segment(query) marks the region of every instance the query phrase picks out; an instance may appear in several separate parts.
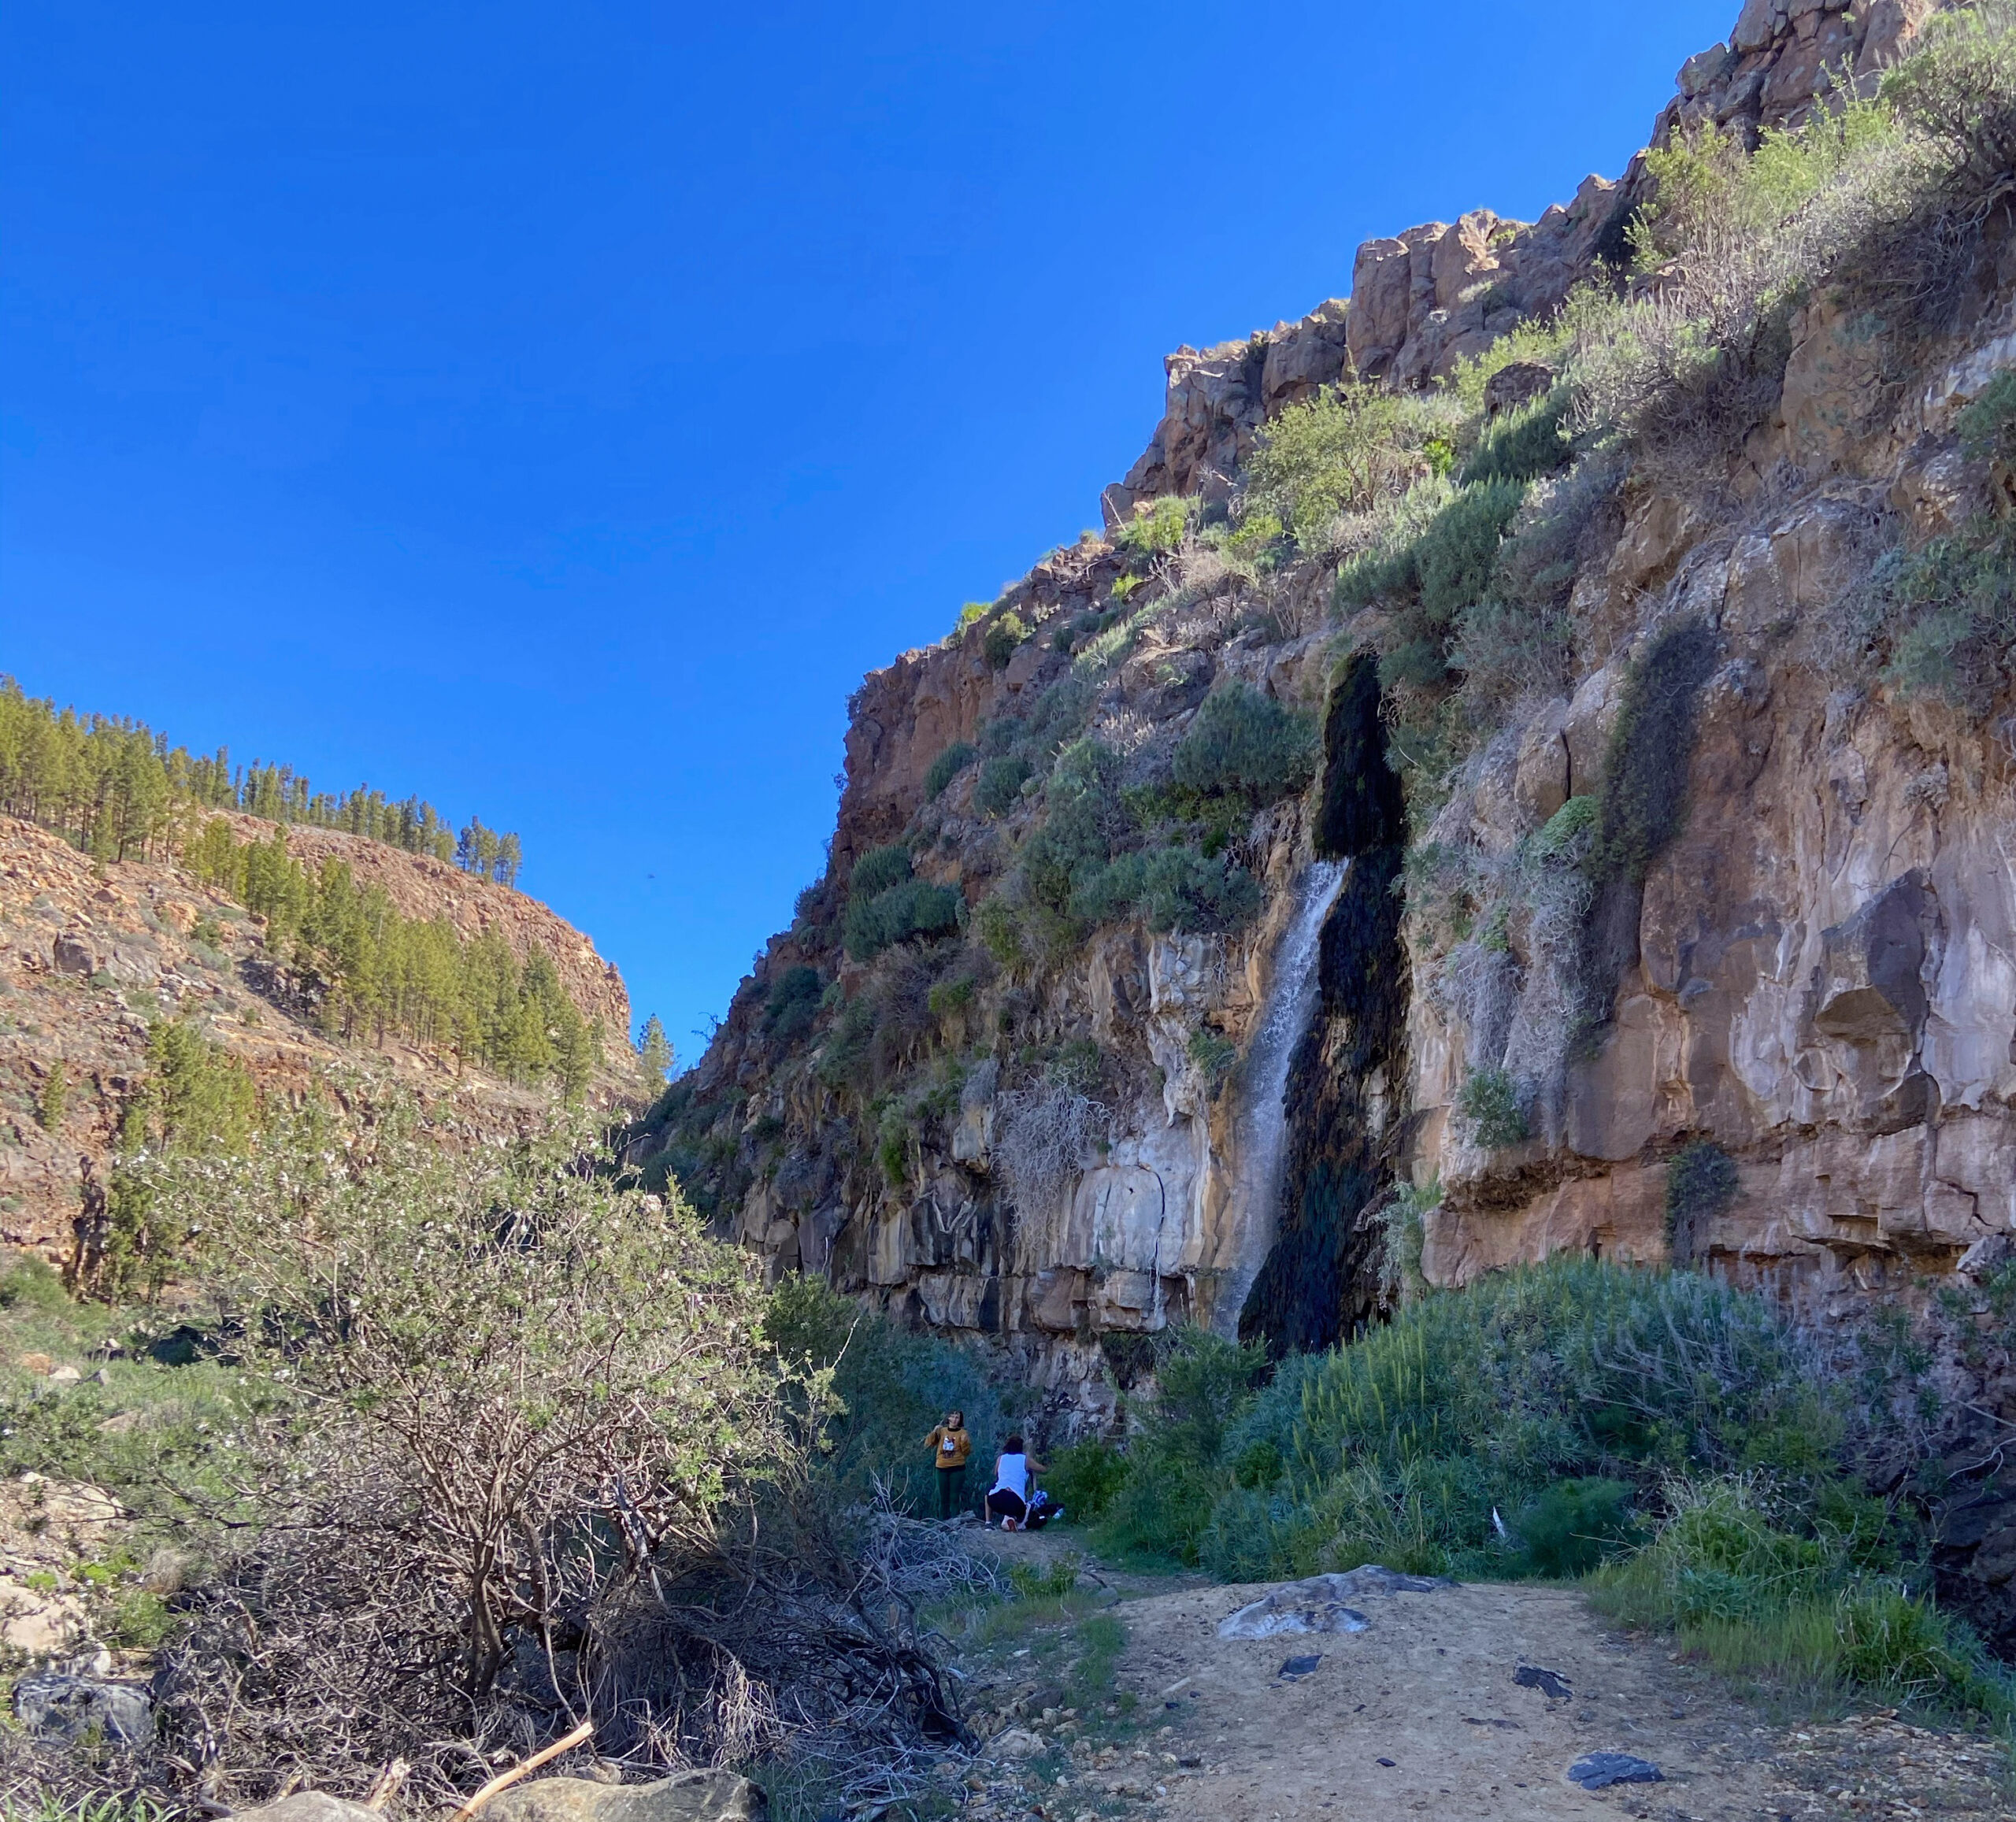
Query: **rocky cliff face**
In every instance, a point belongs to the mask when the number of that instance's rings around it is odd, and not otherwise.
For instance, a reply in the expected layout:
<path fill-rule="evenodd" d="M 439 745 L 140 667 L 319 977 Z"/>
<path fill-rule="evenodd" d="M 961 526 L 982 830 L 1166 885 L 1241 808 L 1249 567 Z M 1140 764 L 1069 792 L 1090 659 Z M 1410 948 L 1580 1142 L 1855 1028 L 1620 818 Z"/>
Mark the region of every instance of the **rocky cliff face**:
<path fill-rule="evenodd" d="M 162 1017 L 189 1016 L 270 1088 L 297 1093 L 314 1076 L 357 1060 L 358 1052 L 336 1046 L 276 994 L 257 924 L 241 908 L 169 865 L 134 861 L 98 865 L 57 836 L 17 818 L 0 818 L 0 1242 L 61 1257 L 70 1243 L 81 1158 L 90 1158 L 103 1180 L 124 1099 L 144 1070 L 149 1022 Z M 525 895 L 422 857 L 339 831 L 290 828 L 289 851 L 312 865 L 330 855 L 346 861 L 361 880 L 379 883 L 406 916 L 448 918 L 466 936 L 494 925 L 521 957 L 539 946 L 551 955 L 565 988 L 586 1017 L 602 1018 L 612 1034 L 628 1034 L 629 1008 L 621 980 L 583 935 Z M 452 1061 L 412 1045 L 369 1053 L 374 1067 L 391 1068 L 432 1099 L 453 1095 L 480 1129 L 506 1130 L 544 1097 L 472 1072 L 458 1079 Z M 61 1118 L 51 1128 L 38 1115 L 45 1083 L 60 1069 L 68 1082 Z M 240 840 L 265 840 L 274 825 L 233 814 Z M 613 1077 L 605 1088 L 632 1087 Z"/>
<path fill-rule="evenodd" d="M 1104 497 L 1109 532 L 1043 563 L 979 624 L 870 676 L 855 699 L 832 866 L 740 990 L 715 1043 L 634 1140 L 634 1160 L 681 1176 L 779 1269 L 817 1269 L 935 1328 L 994 1336 L 1076 1421 L 1096 1420 L 1147 1358 L 1143 1338 L 1180 1319 L 1318 1346 L 1369 1317 L 1413 1268 L 1440 1285 L 1563 1247 L 1653 1261 L 1677 1255 L 1783 1293 L 1824 1322 L 1892 1298 L 1966 1329 L 2016 1235 L 2016 727 L 2008 693 L 1962 708 L 1837 661 L 1880 556 L 1977 521 L 2007 477 L 1962 446 L 1955 421 L 2016 360 L 2016 272 L 2005 216 L 1984 212 L 1970 291 L 1931 344 L 1911 348 L 1825 287 L 1789 309 L 1769 398 L 1734 456 L 1711 475 L 1613 474 L 1562 579 L 1568 631 L 1557 687 L 1525 691 L 1432 802 L 1403 801 L 1396 717 L 1373 659 L 1379 613 L 1332 617 L 1333 552 L 1243 561 L 1236 537 L 1153 549 L 1151 502 L 1184 498 L 1193 526 L 1237 513 L 1258 432 L 1284 409 L 1342 379 L 1418 390 L 1614 266 L 1650 183 L 1644 160 L 1528 225 L 1481 212 L 1362 248 L 1349 298 L 1247 342 L 1170 356 L 1168 413 L 1140 463 Z M 1171 761 L 1209 698 L 1238 682 L 1321 729 L 1321 772 L 1308 789 L 1253 801 L 1203 848 L 1258 888 L 1254 915 L 1053 917 L 1027 897 L 1063 816 L 1053 765 L 1079 740 L 1114 757 L 1095 792 L 1172 816 Z M 1729 42 L 1688 63 L 1654 143 L 1714 124 L 1745 142 L 1802 120 L 1842 74 L 1866 92 L 1923 24 L 1926 6 L 1750 0 Z M 1641 871 L 1604 880 L 1571 857 L 1633 696 L 1666 678 L 1673 743 L 1660 761 L 1678 830 Z M 965 935 L 849 953 L 843 915 L 856 864 L 899 842 L 918 880 L 958 891 Z M 1974 1348 L 1962 1392 L 2016 1420 L 2007 1358 Z M 1510 1098 L 1494 1131 L 1471 1083 Z M 1673 1193 L 1684 1153 L 1707 1189 Z"/>

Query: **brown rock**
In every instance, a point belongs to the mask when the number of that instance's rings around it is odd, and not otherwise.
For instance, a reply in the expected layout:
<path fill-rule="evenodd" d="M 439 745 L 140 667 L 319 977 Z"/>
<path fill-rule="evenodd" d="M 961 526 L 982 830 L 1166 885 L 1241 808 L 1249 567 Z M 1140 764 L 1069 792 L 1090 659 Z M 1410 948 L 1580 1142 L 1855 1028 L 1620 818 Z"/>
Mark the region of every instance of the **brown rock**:
<path fill-rule="evenodd" d="M 642 1785 L 614 1786 L 577 1778 L 550 1778 L 530 1781 L 499 1794 L 487 1812 L 498 1822 L 760 1822 L 768 1812 L 762 1791 L 749 1780 L 731 1772 L 693 1771 Z"/>

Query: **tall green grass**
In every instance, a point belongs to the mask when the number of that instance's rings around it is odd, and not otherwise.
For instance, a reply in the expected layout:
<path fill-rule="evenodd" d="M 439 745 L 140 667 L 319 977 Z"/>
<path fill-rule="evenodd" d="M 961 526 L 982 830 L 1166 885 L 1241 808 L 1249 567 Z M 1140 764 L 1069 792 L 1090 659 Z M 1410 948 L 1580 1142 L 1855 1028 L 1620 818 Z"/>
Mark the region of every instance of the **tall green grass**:
<path fill-rule="evenodd" d="M 1083 1446 L 1071 1463 L 1074 1481 L 1099 1498 L 1094 1545 L 1125 1558 L 1184 1564 L 1242 1582 L 1347 1569 L 1372 1561 L 1410 1572 L 1494 1578 L 1588 1576 L 1618 1616 L 1675 1631 L 1721 1665 L 2001 1714 L 2007 1687 L 1966 1632 L 1920 1593 L 1923 1543 L 1909 1514 L 1869 1495 L 1851 1470 L 1891 1400 L 1862 1372 L 1821 1363 L 1791 1324 L 1764 1300 L 1699 1276 L 1561 1257 L 1410 1303 L 1391 1322 L 1325 1355 L 1290 1358 L 1263 1384 L 1261 1361 L 1217 1338 L 1190 1334 L 1166 1344 L 1158 1402 L 1118 1460 Z"/>

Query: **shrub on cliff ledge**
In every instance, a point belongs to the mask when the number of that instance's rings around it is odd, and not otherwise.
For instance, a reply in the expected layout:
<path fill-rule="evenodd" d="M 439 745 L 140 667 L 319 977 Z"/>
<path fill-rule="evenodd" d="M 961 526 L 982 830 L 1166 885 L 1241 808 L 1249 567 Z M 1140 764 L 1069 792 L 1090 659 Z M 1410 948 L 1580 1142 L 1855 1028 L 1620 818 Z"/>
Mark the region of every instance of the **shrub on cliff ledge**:
<path fill-rule="evenodd" d="M 1174 752 L 1173 775 L 1178 785 L 1204 793 L 1240 792 L 1257 803 L 1267 802 L 1302 789 L 1314 775 L 1317 761 L 1317 739 L 1313 719 L 1282 705 L 1241 680 L 1225 681 L 1208 696 Z"/>
<path fill-rule="evenodd" d="M 926 775 L 925 787 L 927 798 L 935 799 L 941 794 L 953 780 L 977 757 L 977 749 L 965 741 L 956 741 L 943 750 L 933 761 Z"/>

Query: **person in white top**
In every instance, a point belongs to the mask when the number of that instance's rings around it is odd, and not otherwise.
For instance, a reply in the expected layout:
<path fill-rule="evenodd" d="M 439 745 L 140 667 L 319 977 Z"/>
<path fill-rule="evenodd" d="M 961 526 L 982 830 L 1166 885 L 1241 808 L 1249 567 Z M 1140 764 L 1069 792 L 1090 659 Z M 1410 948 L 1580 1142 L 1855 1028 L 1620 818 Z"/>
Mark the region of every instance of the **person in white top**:
<path fill-rule="evenodd" d="M 1006 1439 L 1002 1453 L 997 1460 L 995 1483 L 987 1496 L 986 1505 L 989 1518 L 999 1517 L 1004 1531 L 1019 1531 L 1028 1516 L 1033 1475 L 1044 1472 L 1046 1465 L 1028 1454 L 1023 1437 L 1012 1433 Z"/>

